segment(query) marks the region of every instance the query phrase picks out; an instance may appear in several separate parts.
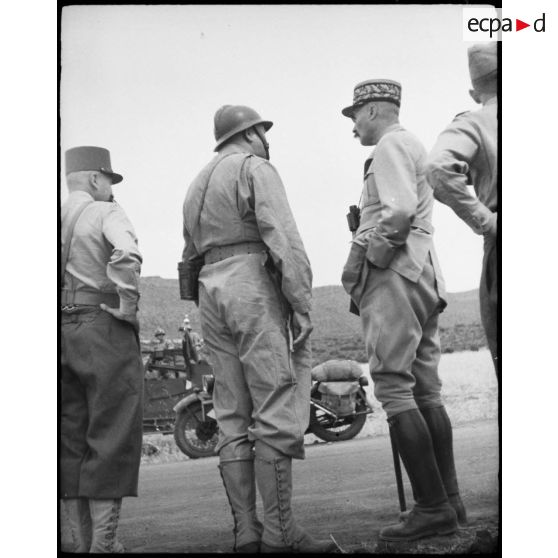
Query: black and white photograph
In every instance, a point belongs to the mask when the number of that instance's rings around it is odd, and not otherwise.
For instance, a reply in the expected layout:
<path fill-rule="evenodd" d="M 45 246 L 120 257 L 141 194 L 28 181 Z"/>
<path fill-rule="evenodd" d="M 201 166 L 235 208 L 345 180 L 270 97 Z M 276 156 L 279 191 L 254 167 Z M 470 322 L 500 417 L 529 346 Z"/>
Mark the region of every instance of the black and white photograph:
<path fill-rule="evenodd" d="M 547 2 L 523 4 L 512 0 L 503 4 L 176 4 L 32 3 L 10 6 L 4 17 L 6 176 L 5 220 L 6 404 L 2 416 L 5 428 L 6 555 L 135 554 L 183 554 L 332 553 L 523 556 L 552 554 L 554 485 L 553 434 L 556 383 L 553 252 L 556 195 L 553 176 L 555 113 L 551 100 L 554 8 Z"/>
<path fill-rule="evenodd" d="M 66 5 L 60 12 L 60 211 L 61 227 L 59 519 L 61 552 L 136 553 L 498 553 L 500 533 L 498 303 L 499 278 L 498 249 L 499 196 L 498 151 L 499 41 L 463 41 L 461 5 Z"/>

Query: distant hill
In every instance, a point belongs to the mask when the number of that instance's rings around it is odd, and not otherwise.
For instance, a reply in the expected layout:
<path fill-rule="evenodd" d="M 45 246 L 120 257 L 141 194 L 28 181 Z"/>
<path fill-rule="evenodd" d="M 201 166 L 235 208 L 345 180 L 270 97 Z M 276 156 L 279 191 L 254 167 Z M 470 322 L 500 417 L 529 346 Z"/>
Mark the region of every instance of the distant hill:
<path fill-rule="evenodd" d="M 351 358 L 361 361 L 366 360 L 359 318 L 348 312 L 349 300 L 342 286 L 325 286 L 313 288 L 313 305 L 312 318 L 314 326 L 312 341 L 314 360 L 320 362 L 332 358 Z M 141 277 L 140 323 L 142 339 L 151 339 L 157 326 L 164 327 L 168 338 L 180 338 L 179 328 L 182 324 L 185 313 L 188 313 L 194 330 L 200 331 L 199 313 L 195 304 L 180 300 L 177 280 L 158 277 Z M 449 294 L 448 306 L 440 317 L 440 334 L 443 353 L 465 350 L 475 350 L 486 345 L 484 334 L 481 325 L 477 290 Z"/>
<path fill-rule="evenodd" d="M 312 335 L 314 358 L 320 362 L 332 358 L 353 358 L 359 361 L 367 361 L 361 330 L 360 318 L 348 312 L 349 298 L 342 286 L 317 287 L 313 291 L 313 310 L 312 317 L 315 328 Z M 465 350 L 476 350 L 486 344 L 481 324 L 477 290 L 448 294 L 448 305 L 440 317 L 440 336 L 443 353 Z"/>

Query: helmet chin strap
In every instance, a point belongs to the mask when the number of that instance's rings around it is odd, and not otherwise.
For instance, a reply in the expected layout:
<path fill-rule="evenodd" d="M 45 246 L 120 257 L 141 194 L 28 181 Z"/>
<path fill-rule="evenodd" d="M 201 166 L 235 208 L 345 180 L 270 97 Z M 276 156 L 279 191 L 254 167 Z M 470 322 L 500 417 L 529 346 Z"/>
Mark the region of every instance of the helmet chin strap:
<path fill-rule="evenodd" d="M 270 159 L 269 146 L 268 142 L 266 141 L 265 137 L 258 128 L 258 127 L 254 126 L 254 129 L 256 133 L 260 139 L 264 147 L 266 154 L 266 159 L 268 160 Z"/>

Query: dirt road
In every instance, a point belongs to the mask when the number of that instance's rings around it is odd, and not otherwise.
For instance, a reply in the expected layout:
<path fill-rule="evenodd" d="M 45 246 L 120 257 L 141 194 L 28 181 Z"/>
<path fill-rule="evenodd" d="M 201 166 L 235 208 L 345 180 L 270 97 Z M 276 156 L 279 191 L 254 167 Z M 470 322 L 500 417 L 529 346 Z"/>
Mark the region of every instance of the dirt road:
<path fill-rule="evenodd" d="M 326 537 L 331 531 L 342 548 L 350 552 L 396 552 L 401 549 L 387 548 L 377 543 L 378 532 L 384 524 L 397 520 L 399 509 L 389 439 L 383 436 L 328 444 L 322 443 L 307 446 L 307 458 L 303 461 L 295 461 L 293 466 L 294 486 L 293 508 L 299 523 L 316 536 Z M 199 552 L 231 552 L 233 542 L 231 514 L 217 469 L 218 459 L 213 457 L 199 460 L 143 466 L 140 471 L 139 497 L 125 499 L 119 529 L 120 537 L 128 551 L 141 553 L 156 552 L 194 553 Z M 491 420 L 467 424 L 453 429 L 456 463 L 462 494 L 469 516 L 469 527 L 452 536 L 429 539 L 407 545 L 404 551 L 412 553 L 465 552 L 474 544 L 481 544 L 483 537 L 493 541 L 498 529 L 498 465 L 499 459 L 497 422 Z M 412 502 L 409 484 L 405 476 L 408 503 Z"/>

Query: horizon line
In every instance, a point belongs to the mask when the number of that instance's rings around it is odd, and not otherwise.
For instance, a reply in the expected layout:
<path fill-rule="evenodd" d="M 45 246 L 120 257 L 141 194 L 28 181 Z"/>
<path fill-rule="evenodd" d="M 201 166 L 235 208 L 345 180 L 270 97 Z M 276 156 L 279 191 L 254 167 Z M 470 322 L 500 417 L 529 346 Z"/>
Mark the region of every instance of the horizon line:
<path fill-rule="evenodd" d="M 178 278 L 172 278 L 164 277 L 157 275 L 149 275 L 147 276 L 140 276 L 140 280 L 143 279 L 150 279 L 152 278 L 178 282 Z M 471 292 L 478 291 L 478 287 L 474 288 L 459 291 L 447 291 L 447 294 L 459 294 Z M 313 285 L 312 289 L 332 287 L 336 287 L 343 288 L 342 284 L 337 284 Z"/>

